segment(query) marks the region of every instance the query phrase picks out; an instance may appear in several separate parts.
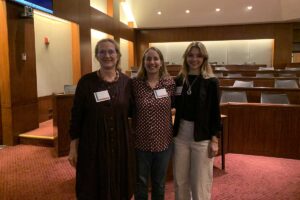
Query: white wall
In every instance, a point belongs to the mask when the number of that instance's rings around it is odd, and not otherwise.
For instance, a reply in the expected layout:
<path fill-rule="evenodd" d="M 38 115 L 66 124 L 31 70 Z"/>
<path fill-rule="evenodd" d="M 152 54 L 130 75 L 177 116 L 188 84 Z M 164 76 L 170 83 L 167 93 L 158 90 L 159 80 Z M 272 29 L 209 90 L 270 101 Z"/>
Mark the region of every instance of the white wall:
<path fill-rule="evenodd" d="M 72 84 L 72 55 L 71 51 L 72 46 L 71 39 L 71 26 L 69 22 L 52 17 L 51 19 L 45 16 L 40 15 L 35 12 L 34 16 L 35 38 L 36 63 L 37 83 L 37 89 L 38 97 L 50 95 L 53 93 L 59 93 L 64 91 L 64 85 L 68 84 Z M 48 37 L 50 44 L 45 46 L 44 42 L 44 37 Z"/>
<path fill-rule="evenodd" d="M 120 41 L 120 49 L 122 56 L 121 55 L 120 67 L 122 71 L 123 72 L 124 72 L 129 69 L 128 62 L 129 62 L 128 55 L 129 57 L 128 46 L 128 41 L 126 40 L 121 38 Z"/>
<path fill-rule="evenodd" d="M 107 14 L 107 0 L 90 0 L 90 6 L 106 14 Z"/>
<path fill-rule="evenodd" d="M 272 66 L 273 62 L 273 57 L 274 39 L 261 39 L 257 40 L 239 40 L 217 41 L 202 41 L 206 47 L 209 54 L 209 62 L 216 62 L 219 64 L 243 64 L 247 63 L 252 64 L 254 63 L 259 64 L 265 64 L 268 66 Z M 164 55 L 165 61 L 171 64 L 182 64 L 183 61 L 182 56 L 186 48 L 190 42 L 169 42 L 167 43 L 150 43 L 150 46 L 154 46 L 160 49 Z"/>

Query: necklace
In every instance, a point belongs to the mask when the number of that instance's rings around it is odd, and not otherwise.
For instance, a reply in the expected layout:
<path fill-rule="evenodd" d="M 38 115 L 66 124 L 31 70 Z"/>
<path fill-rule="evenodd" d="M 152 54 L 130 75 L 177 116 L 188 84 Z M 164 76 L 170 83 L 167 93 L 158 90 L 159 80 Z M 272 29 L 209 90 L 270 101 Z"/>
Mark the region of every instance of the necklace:
<path fill-rule="evenodd" d="M 103 78 L 105 77 L 101 74 L 100 68 L 97 72 L 98 77 L 107 82 L 116 82 L 119 78 L 119 73 L 117 69 L 116 71 L 115 74 L 116 72 L 114 79 L 112 80 L 107 80 L 107 78 Z"/>
<path fill-rule="evenodd" d="M 188 88 L 187 91 L 187 95 L 191 95 L 192 93 L 192 87 L 198 78 L 198 76 L 192 81 L 191 85 L 189 82 L 187 77 L 186 82 L 186 84 Z"/>

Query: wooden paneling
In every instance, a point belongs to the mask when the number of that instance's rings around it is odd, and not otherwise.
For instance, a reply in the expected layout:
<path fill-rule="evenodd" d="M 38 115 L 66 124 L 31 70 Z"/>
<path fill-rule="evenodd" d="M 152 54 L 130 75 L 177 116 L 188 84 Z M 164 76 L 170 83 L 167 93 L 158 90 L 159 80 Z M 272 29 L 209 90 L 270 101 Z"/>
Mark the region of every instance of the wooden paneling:
<path fill-rule="evenodd" d="M 79 80 L 81 76 L 80 56 L 80 44 L 79 27 L 77 24 L 73 23 L 71 23 L 72 37 L 72 60 L 73 84 L 76 85 Z"/>
<path fill-rule="evenodd" d="M 56 137 L 55 145 L 56 149 L 56 152 L 58 156 L 64 156 L 68 154 L 69 152 L 70 139 L 69 132 L 69 128 L 71 116 L 71 109 L 73 105 L 73 100 L 74 96 L 72 95 L 54 95 L 53 102 L 54 109 L 53 110 L 53 117 L 54 133 L 54 137 Z"/>
<path fill-rule="evenodd" d="M 3 135 L 2 114 L 2 108 L 1 110 L 2 105 L 6 104 L 10 104 L 10 98 L 7 98 L 6 95 L 10 96 L 9 83 L 9 65 L 8 44 L 8 35 L 7 30 L 6 3 L 4 0 L 0 0 L 0 35 L 1 33 L 0 42 L 0 72 L 1 70 L 0 77 L 0 144 L 3 144 Z"/>
<path fill-rule="evenodd" d="M 39 123 L 46 121 L 50 119 L 52 119 L 53 115 L 53 95 L 48 95 L 50 96 L 39 97 L 38 100 L 39 119 Z"/>
<path fill-rule="evenodd" d="M 246 91 L 248 102 L 253 103 L 259 103 L 260 101 L 261 93 L 264 92 L 280 94 L 287 94 L 289 99 L 290 104 L 295 104 L 300 105 L 300 89 L 298 88 L 291 89 L 287 88 L 272 88 L 264 87 L 266 88 L 261 87 L 257 88 L 249 88 L 225 86 L 221 86 L 220 89 L 222 91 Z"/>
<path fill-rule="evenodd" d="M 7 43 L 5 44 L 1 43 L 1 48 L 3 59 L 1 67 L 1 101 L 3 136 L 3 143 L 7 145 L 12 145 L 17 144 L 17 135 L 21 133 L 38 127 L 37 90 L 35 63 L 35 52 L 33 18 L 20 18 L 19 14 L 23 11 L 23 7 L 17 4 L 7 2 L 6 7 L 6 15 L 3 21 L 7 20 L 7 30 L 1 26 L 4 33 L 4 40 L 8 41 L 8 45 L 6 48 Z M 26 54 L 26 59 L 22 59 L 22 54 Z M 1 8 L 3 8 L 3 1 L 1 1 Z"/>
<path fill-rule="evenodd" d="M 177 28 L 155 29 L 141 29 L 137 31 L 137 45 L 139 48 L 137 52 L 137 61 L 139 62 L 142 56 L 143 51 L 146 49 L 141 47 L 143 46 L 146 47 L 145 43 L 160 42 L 168 42 L 191 41 L 197 40 L 204 41 L 227 40 L 257 39 L 275 39 L 274 54 L 274 66 L 278 68 L 283 68 L 286 63 L 290 63 L 291 59 L 292 46 L 293 24 L 291 23 L 275 23 L 273 24 L 263 24 L 241 25 L 220 26 L 200 27 Z"/>
<path fill-rule="evenodd" d="M 226 113 L 228 117 L 228 148 L 229 152 L 256 155 L 260 155 L 280 157 L 300 159 L 300 147 L 299 143 L 300 139 L 300 106 L 292 105 L 287 105 L 253 104 L 245 104 L 231 103 L 222 106 L 222 112 Z"/>

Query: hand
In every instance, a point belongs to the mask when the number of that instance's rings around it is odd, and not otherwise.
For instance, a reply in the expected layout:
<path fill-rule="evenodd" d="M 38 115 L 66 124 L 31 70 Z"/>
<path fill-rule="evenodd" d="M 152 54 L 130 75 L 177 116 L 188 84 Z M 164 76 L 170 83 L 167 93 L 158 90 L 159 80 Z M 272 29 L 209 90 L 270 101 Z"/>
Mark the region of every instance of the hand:
<path fill-rule="evenodd" d="M 215 141 L 211 141 L 210 144 L 209 149 L 210 147 L 209 152 L 210 150 L 210 156 L 211 158 L 216 156 L 218 153 L 219 148 L 218 144 L 219 143 Z"/>
<path fill-rule="evenodd" d="M 68 158 L 69 163 L 75 168 L 76 168 L 77 163 L 78 149 L 78 145 L 79 139 L 75 139 L 71 141 L 70 146 L 70 150 Z"/>

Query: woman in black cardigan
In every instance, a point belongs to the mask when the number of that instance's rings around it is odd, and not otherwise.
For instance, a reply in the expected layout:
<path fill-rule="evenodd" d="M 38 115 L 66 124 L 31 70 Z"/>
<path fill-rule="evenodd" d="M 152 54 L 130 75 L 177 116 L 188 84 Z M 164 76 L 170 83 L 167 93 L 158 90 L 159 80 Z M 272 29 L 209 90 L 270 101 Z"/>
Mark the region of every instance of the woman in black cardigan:
<path fill-rule="evenodd" d="M 211 198 L 211 189 L 213 177 L 213 157 L 218 153 L 218 139 L 221 128 L 219 100 L 219 90 L 218 81 L 214 76 L 211 68 L 208 63 L 208 54 L 204 45 L 200 42 L 192 42 L 187 48 L 183 56 L 184 60 L 182 68 L 176 80 L 176 90 L 175 105 L 176 111 L 174 127 L 174 142 L 175 146 L 174 153 L 174 167 L 175 195 L 177 200 L 190 200 L 192 195 L 192 200 L 207 200 Z"/>

